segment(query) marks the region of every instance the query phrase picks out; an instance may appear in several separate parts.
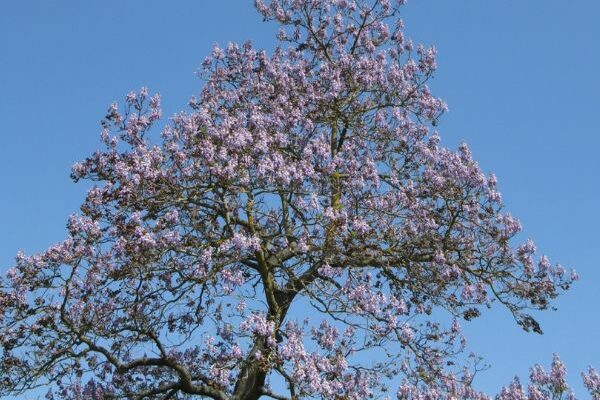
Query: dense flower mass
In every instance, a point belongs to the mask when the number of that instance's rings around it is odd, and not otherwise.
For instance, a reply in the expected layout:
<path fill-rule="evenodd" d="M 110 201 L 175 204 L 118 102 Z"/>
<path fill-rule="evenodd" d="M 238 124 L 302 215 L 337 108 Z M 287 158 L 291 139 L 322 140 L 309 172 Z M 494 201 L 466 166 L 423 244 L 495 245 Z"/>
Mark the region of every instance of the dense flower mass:
<path fill-rule="evenodd" d="M 561 291 L 568 289 L 577 275 L 537 254 L 533 241 L 514 246 L 511 239 L 522 229 L 517 219 L 504 211 L 494 175 L 485 176 L 464 143 L 456 152 L 443 147 L 433 127 L 447 107 L 426 85 L 436 69 L 435 49 L 416 46 L 406 38 L 397 12 L 403 1 L 375 0 L 255 0 L 260 15 L 279 24 L 278 46 L 271 56 L 248 43 L 216 47 L 203 64 L 204 89 L 189 102 L 190 109 L 174 116 L 156 136 L 155 126 L 161 117 L 160 97 L 145 90 L 129 93 L 121 106 L 112 103 L 102 124 L 103 148 L 72 168 L 72 179 L 94 181 L 78 214 L 68 219 L 68 239 L 33 257 L 19 254 L 0 289 L 0 394 L 18 394 L 39 386 L 48 387 L 48 399 L 172 399 L 205 398 L 225 400 L 324 398 L 328 399 L 485 399 L 470 386 L 478 364 L 460 364 L 465 343 L 458 320 L 472 320 L 493 303 L 502 304 L 525 330 L 542 331 L 528 310 L 544 310 Z M 555 357 L 550 373 L 534 366 L 527 390 L 516 380 L 501 392 L 499 399 L 558 399 L 568 395 L 563 364 Z M 598 373 L 590 368 L 583 380 L 595 399 L 600 398 Z"/>

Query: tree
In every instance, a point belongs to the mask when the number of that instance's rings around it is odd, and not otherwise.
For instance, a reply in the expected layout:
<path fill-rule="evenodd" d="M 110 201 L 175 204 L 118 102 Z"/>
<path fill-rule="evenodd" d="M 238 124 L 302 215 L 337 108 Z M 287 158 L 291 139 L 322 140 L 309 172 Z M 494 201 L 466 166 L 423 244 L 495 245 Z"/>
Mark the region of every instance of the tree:
<path fill-rule="evenodd" d="M 531 240 L 514 248 L 511 240 L 520 230 L 519 222 L 503 210 L 494 175 L 484 176 L 465 144 L 455 151 L 443 148 L 433 127 L 447 106 L 426 87 L 436 68 L 434 48 L 415 47 L 404 35 L 398 13 L 401 3 L 384 0 L 256 0 L 257 11 L 280 26 L 278 47 L 271 56 L 247 43 L 214 49 L 203 65 L 205 84 L 200 97 L 191 99 L 189 111 L 178 114 L 162 128 L 160 140 L 152 135 L 161 116 L 159 96 L 143 90 L 128 95 L 122 108 L 113 103 L 101 125 L 104 148 L 73 167 L 72 178 L 94 181 L 78 214 L 68 219 L 68 239 L 35 256 L 18 255 L 0 290 L 0 394 L 19 394 L 38 386 L 51 388 L 47 398 L 84 399 L 172 399 L 201 398 L 225 400 L 324 398 L 328 399 L 401 398 L 486 398 L 469 386 L 479 364 L 465 364 L 459 319 L 471 320 L 495 301 L 508 309 L 526 331 L 542 332 L 529 310 L 546 310 L 550 302 L 577 277 L 543 256 L 534 261 L 535 247 Z M 562 364 L 556 357 L 550 374 L 535 366 L 528 397 L 557 398 L 567 393 Z M 527 398 L 517 380 L 502 392 L 500 398 Z M 586 384 L 598 399 L 600 380 L 593 369 L 584 376 Z"/>

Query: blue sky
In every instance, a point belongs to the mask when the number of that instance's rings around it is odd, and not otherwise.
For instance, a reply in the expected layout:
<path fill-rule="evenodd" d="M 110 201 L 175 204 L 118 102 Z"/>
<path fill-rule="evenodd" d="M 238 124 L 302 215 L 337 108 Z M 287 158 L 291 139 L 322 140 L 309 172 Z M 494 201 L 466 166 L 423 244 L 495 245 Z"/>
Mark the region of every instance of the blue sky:
<path fill-rule="evenodd" d="M 524 334 L 512 321 L 507 312 L 498 308 L 465 327 L 471 348 L 486 358 L 493 368 L 477 377 L 477 387 L 495 392 L 516 374 L 526 377 L 528 366 L 536 362 L 548 364 L 554 351 L 565 360 L 574 388 L 585 399 L 578 372 L 592 364 L 600 365 L 600 271 L 597 253 L 600 246 L 600 156 L 599 116 L 600 71 L 600 2 L 593 0 L 526 0 L 484 1 L 412 0 L 403 10 L 408 34 L 417 42 L 437 45 L 439 70 L 431 86 L 448 103 L 450 110 L 442 119 L 439 128 L 444 143 L 454 148 L 462 139 L 468 143 L 483 169 L 497 174 L 506 206 L 525 226 L 523 238 L 533 237 L 539 248 L 553 260 L 577 269 L 582 278 L 571 291 L 556 303 L 560 310 L 539 315 L 545 335 Z M 70 166 L 98 148 L 99 121 L 110 102 L 121 99 L 128 91 L 144 86 L 162 94 L 165 116 L 184 108 L 190 96 L 199 93 L 201 82 L 194 73 L 214 42 L 253 40 L 257 47 L 272 48 L 274 26 L 261 23 L 249 0 L 207 1 L 105 0 L 101 2 L 21 0 L 0 4 L 0 170 L 0 270 L 8 269 L 18 249 L 35 253 L 64 238 L 66 217 L 77 209 L 85 193 L 86 185 L 70 183 Z"/>

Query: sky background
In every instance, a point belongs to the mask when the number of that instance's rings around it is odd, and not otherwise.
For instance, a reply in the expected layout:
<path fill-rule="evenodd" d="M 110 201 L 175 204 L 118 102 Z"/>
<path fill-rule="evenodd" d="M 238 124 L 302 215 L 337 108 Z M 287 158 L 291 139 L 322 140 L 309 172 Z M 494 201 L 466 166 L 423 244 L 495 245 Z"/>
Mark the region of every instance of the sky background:
<path fill-rule="evenodd" d="M 592 363 L 600 367 L 600 232 L 599 126 L 600 60 L 599 0 L 515 0 L 493 1 L 469 0 L 411 0 L 403 11 L 408 37 L 438 47 L 438 72 L 430 87 L 448 103 L 450 109 L 438 126 L 443 144 L 453 147 L 466 140 L 484 171 L 496 173 L 507 209 L 520 218 L 525 229 L 522 238 L 534 237 L 539 249 L 553 260 L 577 269 L 582 279 L 556 303 L 560 310 L 538 315 L 545 332 L 544 336 L 522 333 L 505 310 L 499 308 L 464 326 L 471 349 L 484 357 L 493 367 L 476 378 L 476 387 L 494 394 L 516 374 L 525 378 L 532 363 L 549 364 L 553 352 L 560 354 L 566 364 L 573 387 L 582 399 L 587 397 L 578 373 Z M 73 184 L 69 179 L 70 167 L 99 147 L 99 122 L 111 102 L 144 85 L 162 94 L 165 117 L 185 108 L 189 98 L 200 91 L 202 83 L 194 74 L 213 44 L 251 39 L 257 47 L 273 48 L 274 25 L 262 23 L 250 0 L 193 1 L 121 0 L 87 1 L 41 1 L 22 0 L 0 2 L 0 271 L 8 270 L 19 248 L 28 253 L 40 251 L 65 237 L 67 216 L 78 209 L 86 190 L 86 183 Z"/>

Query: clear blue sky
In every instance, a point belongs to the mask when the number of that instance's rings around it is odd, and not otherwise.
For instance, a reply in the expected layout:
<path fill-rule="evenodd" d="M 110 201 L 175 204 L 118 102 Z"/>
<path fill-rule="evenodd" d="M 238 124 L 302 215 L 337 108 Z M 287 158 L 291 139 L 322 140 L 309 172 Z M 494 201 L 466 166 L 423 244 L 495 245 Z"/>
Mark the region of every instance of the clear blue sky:
<path fill-rule="evenodd" d="M 417 42 L 437 45 L 439 70 L 432 86 L 435 93 L 444 98 L 451 108 L 438 126 L 445 144 L 452 146 L 465 139 L 484 170 L 496 172 L 507 208 L 525 225 L 524 237 L 533 237 L 544 254 L 577 270 L 582 278 L 572 291 L 558 301 L 559 311 L 541 314 L 544 336 L 522 333 L 503 309 L 494 310 L 466 327 L 471 349 L 484 356 L 493 367 L 478 378 L 477 387 L 495 392 L 516 373 L 526 377 L 528 366 L 537 362 L 548 364 L 554 351 L 562 355 L 577 393 L 585 397 L 578 373 L 592 363 L 600 367 L 600 275 L 598 251 L 600 247 L 600 131 L 600 47 L 599 0 L 525 0 L 484 1 L 413 0 L 403 9 L 408 33 Z M 7 270 L 19 248 L 29 253 L 39 251 L 64 238 L 66 217 L 77 209 L 85 193 L 86 185 L 70 183 L 70 166 L 98 148 L 99 121 L 111 100 L 120 100 L 128 91 L 144 85 L 162 94 L 167 117 L 185 106 L 190 96 L 199 92 L 202 83 L 193 75 L 214 42 L 242 41 L 250 37 L 258 47 L 272 48 L 273 25 L 263 24 L 248 0 L 194 1 L 119 0 L 58 2 L 22 0 L 0 3 L 0 218 L 0 270 Z"/>

